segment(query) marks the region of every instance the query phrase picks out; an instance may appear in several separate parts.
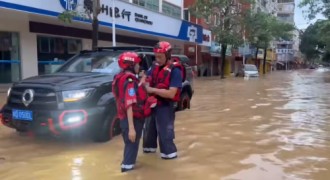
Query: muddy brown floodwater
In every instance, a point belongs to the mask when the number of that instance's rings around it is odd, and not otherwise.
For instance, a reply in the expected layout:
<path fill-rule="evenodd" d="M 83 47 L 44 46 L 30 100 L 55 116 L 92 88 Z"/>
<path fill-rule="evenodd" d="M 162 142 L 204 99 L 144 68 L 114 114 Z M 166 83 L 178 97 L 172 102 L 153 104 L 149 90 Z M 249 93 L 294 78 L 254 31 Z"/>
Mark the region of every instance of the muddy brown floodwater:
<path fill-rule="evenodd" d="M 159 158 L 159 153 L 149 155 L 139 153 L 137 167 L 135 171 L 125 174 L 120 173 L 120 163 L 122 159 L 123 142 L 120 135 L 108 143 L 100 144 L 87 141 L 66 141 L 55 139 L 42 140 L 18 135 L 14 131 L 4 127 L 0 126 L 0 180 L 77 180 L 116 179 L 129 180 L 133 179 L 142 180 L 166 179 L 215 180 L 286 180 L 307 179 L 330 180 L 330 110 L 330 72 L 319 70 L 302 70 L 286 72 L 275 72 L 259 79 L 245 80 L 241 78 L 229 78 L 220 81 L 217 77 L 198 79 L 196 83 L 196 91 L 192 103 L 192 109 L 177 113 L 176 126 L 176 141 L 179 151 L 179 158 L 171 161 L 164 161 Z"/>

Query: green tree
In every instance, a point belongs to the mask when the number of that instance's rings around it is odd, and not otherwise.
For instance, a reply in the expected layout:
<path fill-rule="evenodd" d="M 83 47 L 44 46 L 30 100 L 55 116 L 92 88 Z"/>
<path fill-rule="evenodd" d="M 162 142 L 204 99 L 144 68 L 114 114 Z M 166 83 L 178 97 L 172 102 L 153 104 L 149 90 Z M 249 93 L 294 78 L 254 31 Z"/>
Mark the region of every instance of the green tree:
<path fill-rule="evenodd" d="M 308 7 L 307 14 L 308 19 L 315 19 L 317 14 L 321 13 L 322 14 L 327 18 L 330 19 L 330 4 L 329 0 L 302 0 L 299 5 L 299 7 Z"/>
<path fill-rule="evenodd" d="M 98 32 L 99 26 L 98 15 L 99 15 L 101 11 L 100 4 L 100 0 L 84 0 L 83 8 L 84 10 L 83 11 L 75 10 L 69 11 L 67 10 L 59 14 L 58 19 L 64 22 L 65 23 L 72 23 L 72 20 L 75 19 L 86 19 L 92 21 L 92 49 L 95 50 L 97 49 L 98 43 Z"/>
<path fill-rule="evenodd" d="M 225 78 L 224 76 L 225 58 L 228 45 L 231 45 L 235 47 L 239 46 L 242 42 L 243 29 L 244 15 L 248 12 L 243 8 L 245 4 L 253 3 L 253 0 L 243 0 L 239 1 L 229 0 L 197 0 L 195 4 L 189 9 L 195 17 L 200 18 L 207 20 L 209 26 L 212 33 L 215 37 L 216 41 L 221 45 L 221 78 Z"/>
<path fill-rule="evenodd" d="M 258 13 L 248 13 L 245 19 L 245 28 L 248 42 L 253 46 L 256 48 L 255 57 L 256 60 L 257 58 L 258 52 L 260 48 L 264 49 L 264 59 L 266 59 L 267 54 L 267 49 L 268 45 L 271 40 L 271 28 L 269 28 L 270 24 L 271 24 L 273 19 L 267 14 L 262 12 L 258 12 Z M 265 72 L 266 71 L 262 72 L 265 73 Z"/>
<path fill-rule="evenodd" d="M 319 24 L 318 29 L 319 33 L 320 41 L 324 46 L 324 50 L 328 52 L 330 52 L 330 20 L 319 20 L 317 23 Z"/>
<path fill-rule="evenodd" d="M 292 40 L 292 31 L 296 28 L 291 24 L 281 22 L 271 15 L 263 12 L 259 12 L 257 13 L 251 13 L 246 15 L 245 20 L 245 28 L 247 32 L 247 39 L 250 43 L 252 45 L 256 47 L 256 52 L 255 57 L 257 60 L 257 55 L 260 48 L 264 49 L 263 66 L 263 74 L 265 74 L 266 59 L 267 55 L 267 50 L 270 44 L 274 40 Z"/>
<path fill-rule="evenodd" d="M 323 57 L 324 60 L 328 60 L 324 57 L 327 57 L 330 51 L 329 46 L 329 36 L 330 38 L 329 30 L 326 28 L 329 28 L 329 20 L 320 20 L 315 23 L 309 26 L 301 35 L 301 39 L 300 50 L 305 56 L 307 60 L 307 61 L 312 62 L 316 59 L 318 59 L 321 55 L 325 55 Z"/>
<path fill-rule="evenodd" d="M 330 0 L 304 0 L 298 5 L 301 7 L 308 7 L 307 15 L 309 20 L 315 19 L 317 14 L 321 13 L 325 16 L 326 20 L 320 20 L 313 24 L 308 27 L 305 31 L 301 37 L 302 39 L 300 50 L 304 53 L 306 57 L 309 61 L 316 58 L 321 54 L 323 60 L 328 62 L 330 51 Z M 320 48 L 321 46 L 322 50 L 309 49 L 316 46 Z"/>

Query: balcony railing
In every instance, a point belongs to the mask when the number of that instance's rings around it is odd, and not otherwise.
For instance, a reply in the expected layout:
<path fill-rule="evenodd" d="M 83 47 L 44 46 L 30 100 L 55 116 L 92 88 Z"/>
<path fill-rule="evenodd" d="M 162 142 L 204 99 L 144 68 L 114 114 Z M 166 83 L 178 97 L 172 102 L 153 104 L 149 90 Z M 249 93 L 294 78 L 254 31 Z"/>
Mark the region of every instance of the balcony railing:
<path fill-rule="evenodd" d="M 293 54 L 294 52 L 294 50 L 292 49 L 276 49 L 276 53 L 279 54 Z"/>

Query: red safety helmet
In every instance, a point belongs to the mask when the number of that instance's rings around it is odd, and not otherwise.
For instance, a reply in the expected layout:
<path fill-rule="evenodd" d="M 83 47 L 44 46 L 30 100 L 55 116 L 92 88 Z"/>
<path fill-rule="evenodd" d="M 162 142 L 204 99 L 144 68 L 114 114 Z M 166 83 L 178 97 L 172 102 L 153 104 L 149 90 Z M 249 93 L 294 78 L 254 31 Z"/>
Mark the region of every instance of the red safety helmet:
<path fill-rule="evenodd" d="M 172 48 L 170 43 L 165 41 L 160 41 L 162 42 L 158 42 L 154 48 L 154 50 L 153 48 L 154 53 L 165 53 L 167 60 L 171 58 L 171 52 Z"/>
<path fill-rule="evenodd" d="M 141 58 L 139 57 L 137 53 L 133 52 L 125 52 L 121 54 L 120 54 L 118 59 L 118 63 L 120 67 L 120 68 L 124 69 L 133 68 L 135 65 L 140 63 L 141 62 Z"/>

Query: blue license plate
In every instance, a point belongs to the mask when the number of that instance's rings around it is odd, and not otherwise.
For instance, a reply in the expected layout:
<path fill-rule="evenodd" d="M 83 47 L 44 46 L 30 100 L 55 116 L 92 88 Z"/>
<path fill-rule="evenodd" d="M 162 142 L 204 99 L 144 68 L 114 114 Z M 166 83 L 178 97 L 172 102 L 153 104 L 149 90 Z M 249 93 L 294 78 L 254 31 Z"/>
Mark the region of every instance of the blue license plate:
<path fill-rule="evenodd" d="M 12 111 L 12 115 L 13 119 L 18 120 L 32 121 L 33 119 L 33 115 L 32 111 L 26 110 L 21 110 L 13 109 Z"/>

